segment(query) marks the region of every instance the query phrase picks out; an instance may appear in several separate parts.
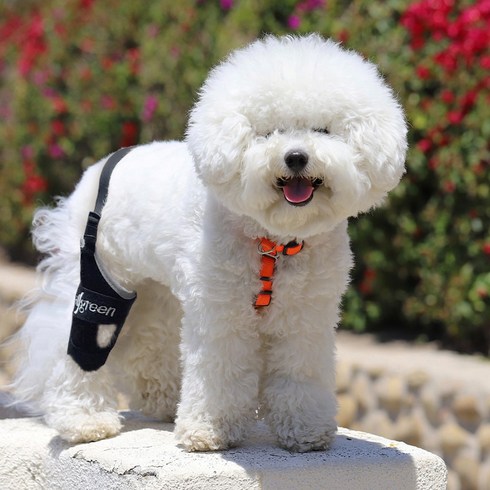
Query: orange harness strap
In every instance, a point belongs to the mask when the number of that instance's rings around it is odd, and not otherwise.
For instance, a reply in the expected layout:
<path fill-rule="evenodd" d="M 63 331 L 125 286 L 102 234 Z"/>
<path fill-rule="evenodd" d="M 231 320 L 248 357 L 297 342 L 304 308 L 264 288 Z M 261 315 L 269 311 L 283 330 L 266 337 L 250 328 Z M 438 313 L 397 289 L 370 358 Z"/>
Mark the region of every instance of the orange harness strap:
<path fill-rule="evenodd" d="M 298 243 L 296 241 L 292 241 L 285 245 L 276 243 L 266 238 L 259 238 L 258 251 L 261 256 L 260 281 L 262 282 L 262 288 L 257 296 L 254 304 L 255 308 L 267 306 L 271 303 L 273 283 L 273 277 L 275 269 L 276 260 L 278 259 L 278 254 L 289 256 L 295 255 L 301 251 L 304 245 L 304 242 Z"/>

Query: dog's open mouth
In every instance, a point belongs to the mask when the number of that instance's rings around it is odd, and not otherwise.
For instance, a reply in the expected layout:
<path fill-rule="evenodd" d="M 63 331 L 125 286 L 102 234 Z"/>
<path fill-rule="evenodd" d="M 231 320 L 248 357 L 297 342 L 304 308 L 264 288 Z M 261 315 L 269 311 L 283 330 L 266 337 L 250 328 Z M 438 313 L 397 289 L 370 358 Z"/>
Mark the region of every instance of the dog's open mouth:
<path fill-rule="evenodd" d="M 276 186 L 282 189 L 285 200 L 290 204 L 296 206 L 302 206 L 307 204 L 312 200 L 314 192 L 319 186 L 323 184 L 323 179 L 319 178 L 295 177 L 285 177 L 277 179 Z"/>

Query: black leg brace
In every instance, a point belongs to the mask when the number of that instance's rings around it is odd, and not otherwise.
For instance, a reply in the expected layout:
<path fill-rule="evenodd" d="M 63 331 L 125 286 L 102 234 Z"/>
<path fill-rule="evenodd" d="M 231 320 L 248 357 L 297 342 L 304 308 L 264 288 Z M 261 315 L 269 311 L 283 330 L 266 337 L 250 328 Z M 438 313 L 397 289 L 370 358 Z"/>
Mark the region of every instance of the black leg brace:
<path fill-rule="evenodd" d="M 123 148 L 114 153 L 107 161 L 102 171 L 99 183 L 99 187 L 95 210 L 89 214 L 81 249 L 80 272 L 80 284 L 76 294 L 68 349 L 68 353 L 84 371 L 93 371 L 99 369 L 106 361 L 110 352 L 114 346 L 127 316 L 136 297 L 135 292 L 127 292 L 112 283 L 108 275 L 97 262 L 96 249 L 97 231 L 102 209 L 107 196 L 109 182 L 112 171 L 117 164 L 132 148 Z M 104 327 L 104 325 L 112 325 L 112 327 Z"/>

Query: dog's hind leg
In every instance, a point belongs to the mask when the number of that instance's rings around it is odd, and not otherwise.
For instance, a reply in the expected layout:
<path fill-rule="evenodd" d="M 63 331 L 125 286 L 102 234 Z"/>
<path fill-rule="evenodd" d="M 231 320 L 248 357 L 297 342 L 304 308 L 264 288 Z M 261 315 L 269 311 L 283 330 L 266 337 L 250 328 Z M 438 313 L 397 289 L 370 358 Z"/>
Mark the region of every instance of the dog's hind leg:
<path fill-rule="evenodd" d="M 46 423 L 57 430 L 62 438 L 71 442 L 83 442 L 94 441 L 113 436 L 119 433 L 121 426 L 120 417 L 117 411 L 117 394 L 110 376 L 105 366 L 96 371 L 90 372 L 82 371 L 78 365 L 67 355 L 57 362 L 45 387 L 41 403 Z"/>
<path fill-rule="evenodd" d="M 56 429 L 64 439 L 75 442 L 96 440 L 116 434 L 120 429 L 120 420 L 116 409 L 117 399 L 108 370 L 104 367 L 94 372 L 84 372 L 67 354 L 67 350 L 76 290 L 80 279 L 79 254 L 79 241 L 86 216 L 83 209 L 76 214 L 78 207 L 73 205 L 73 199 L 83 201 L 86 196 L 83 192 L 80 196 L 76 193 L 66 200 L 61 200 L 55 209 L 40 209 L 35 215 L 33 236 L 37 249 L 46 255 L 37 268 L 42 278 L 41 286 L 26 303 L 29 315 L 17 338 L 26 346 L 18 355 L 19 367 L 12 386 L 16 398 L 30 406 L 33 412 L 44 415 L 47 424 Z"/>
<path fill-rule="evenodd" d="M 19 338 L 26 341 L 26 357 L 22 362 L 13 385 L 14 392 L 19 400 L 27 403 L 35 413 L 42 414 L 47 424 L 57 430 L 63 439 L 73 442 L 81 442 L 97 440 L 117 434 L 121 426 L 116 404 L 117 398 L 108 370 L 104 367 L 94 372 L 83 371 L 66 352 L 71 319 L 72 305 L 59 299 L 51 301 L 45 300 L 37 303 L 32 310 Z"/>
<path fill-rule="evenodd" d="M 108 367 L 116 367 L 121 381 L 121 390 L 129 396 L 130 409 L 140 410 L 146 415 L 171 423 L 175 417 L 180 391 L 181 373 L 179 343 L 182 312 L 179 302 L 166 286 L 148 280 L 137 288 L 138 298 L 133 307 L 119 339 L 108 361 Z"/>

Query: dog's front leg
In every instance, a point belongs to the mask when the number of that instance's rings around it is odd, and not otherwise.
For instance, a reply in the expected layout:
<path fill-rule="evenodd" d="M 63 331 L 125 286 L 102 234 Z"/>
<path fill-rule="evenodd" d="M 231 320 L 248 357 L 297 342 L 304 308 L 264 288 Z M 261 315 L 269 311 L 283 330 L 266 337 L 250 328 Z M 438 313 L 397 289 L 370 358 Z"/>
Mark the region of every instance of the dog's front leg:
<path fill-rule="evenodd" d="M 186 304 L 183 324 L 182 343 L 182 355 L 184 364 L 181 399 L 177 414 L 176 427 L 176 435 L 181 444 L 189 451 L 204 451 L 225 449 L 236 445 L 242 440 L 249 425 L 254 419 L 258 401 L 258 383 L 261 366 L 258 353 L 259 349 L 259 339 L 251 321 L 255 317 L 253 310 L 248 317 L 242 305 L 236 304 L 232 299 L 228 302 L 219 304 L 208 301 L 194 300 L 192 305 Z"/>
<path fill-rule="evenodd" d="M 289 450 L 301 452 L 327 449 L 331 444 L 337 428 L 335 419 L 337 407 L 335 395 L 334 356 L 334 325 L 325 326 L 325 318 L 329 316 L 327 311 L 324 315 L 304 307 L 296 313 L 290 310 L 279 321 L 280 327 L 275 334 L 270 335 L 268 340 L 264 385 L 262 395 L 262 401 L 267 422 L 277 437 L 280 445 Z M 301 325 L 292 325 L 292 319 L 301 319 Z"/>

